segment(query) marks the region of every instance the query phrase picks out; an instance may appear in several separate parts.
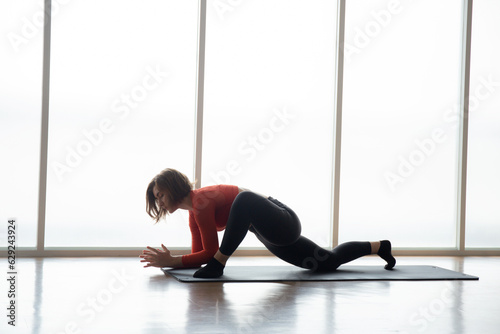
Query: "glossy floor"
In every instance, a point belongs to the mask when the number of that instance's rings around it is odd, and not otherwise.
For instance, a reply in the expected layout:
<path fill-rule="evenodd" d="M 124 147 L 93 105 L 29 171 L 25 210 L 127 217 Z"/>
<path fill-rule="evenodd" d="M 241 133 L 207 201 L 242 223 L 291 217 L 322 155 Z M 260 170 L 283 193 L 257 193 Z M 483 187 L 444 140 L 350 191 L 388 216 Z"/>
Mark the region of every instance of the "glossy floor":
<path fill-rule="evenodd" d="M 8 311 L 4 306 L 0 333 L 65 334 L 73 333 L 88 334 L 107 333 L 263 333 L 468 333 L 500 333 L 500 257 L 398 257 L 398 264 L 415 264 L 434 265 L 481 277 L 478 281 L 407 281 L 252 283 L 181 283 L 153 268 L 144 269 L 138 258 L 66 258 L 20 259 L 17 264 L 18 274 L 16 285 L 16 327 L 8 326 Z M 227 265 L 287 265 L 274 258 L 243 258 L 233 257 Z M 5 278 L 0 284 L 0 305 L 7 305 L 9 285 Z M 366 257 L 351 264 L 382 264 L 380 258 Z"/>

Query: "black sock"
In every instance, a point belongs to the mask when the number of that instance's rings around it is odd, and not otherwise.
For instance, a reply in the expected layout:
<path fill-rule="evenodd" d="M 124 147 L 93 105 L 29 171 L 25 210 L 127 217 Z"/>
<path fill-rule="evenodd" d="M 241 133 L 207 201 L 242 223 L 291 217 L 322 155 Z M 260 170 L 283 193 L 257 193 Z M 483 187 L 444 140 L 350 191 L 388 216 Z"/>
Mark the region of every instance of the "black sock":
<path fill-rule="evenodd" d="M 379 256 L 387 262 L 387 265 L 385 265 L 385 269 L 390 270 L 395 266 L 396 262 L 395 258 L 392 256 L 391 249 L 391 245 L 390 241 L 386 240 L 382 240 L 381 242 L 380 240 L 380 247 L 378 252 L 377 253 Z"/>
<path fill-rule="evenodd" d="M 223 275 L 224 265 L 214 258 L 212 258 L 207 264 L 206 266 L 198 270 L 194 273 L 193 277 L 198 278 L 217 278 Z"/>

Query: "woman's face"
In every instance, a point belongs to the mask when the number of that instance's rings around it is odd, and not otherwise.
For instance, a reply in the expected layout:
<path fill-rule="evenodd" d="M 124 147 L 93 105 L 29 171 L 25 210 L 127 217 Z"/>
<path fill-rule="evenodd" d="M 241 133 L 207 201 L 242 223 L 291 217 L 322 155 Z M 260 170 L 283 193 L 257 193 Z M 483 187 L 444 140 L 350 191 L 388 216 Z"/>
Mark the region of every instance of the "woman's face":
<path fill-rule="evenodd" d="M 160 207 L 166 210 L 170 213 L 171 213 L 175 212 L 178 208 L 178 206 L 174 206 L 170 203 L 168 195 L 166 191 L 165 190 L 161 190 L 155 185 L 153 189 L 153 191 L 154 195 L 157 200 Z"/>

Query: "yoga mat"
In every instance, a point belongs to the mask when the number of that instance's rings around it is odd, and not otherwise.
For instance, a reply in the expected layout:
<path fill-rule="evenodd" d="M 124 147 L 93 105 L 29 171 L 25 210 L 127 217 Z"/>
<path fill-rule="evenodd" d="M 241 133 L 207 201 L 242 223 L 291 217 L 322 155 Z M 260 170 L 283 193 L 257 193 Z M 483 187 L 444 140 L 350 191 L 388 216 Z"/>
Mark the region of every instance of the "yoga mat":
<path fill-rule="evenodd" d="M 204 278 L 194 278 L 193 273 L 198 269 L 179 269 L 161 268 L 165 275 L 170 275 L 179 281 L 184 282 L 272 282 L 295 281 L 407 281 L 430 280 L 478 280 L 478 277 L 469 275 L 446 269 L 434 266 L 424 265 L 398 265 L 392 270 L 385 270 L 382 265 L 376 266 L 364 266 L 344 265 L 335 271 L 326 273 L 320 273 L 292 266 L 227 266 L 224 270 L 224 275 L 218 278 L 202 279 Z"/>

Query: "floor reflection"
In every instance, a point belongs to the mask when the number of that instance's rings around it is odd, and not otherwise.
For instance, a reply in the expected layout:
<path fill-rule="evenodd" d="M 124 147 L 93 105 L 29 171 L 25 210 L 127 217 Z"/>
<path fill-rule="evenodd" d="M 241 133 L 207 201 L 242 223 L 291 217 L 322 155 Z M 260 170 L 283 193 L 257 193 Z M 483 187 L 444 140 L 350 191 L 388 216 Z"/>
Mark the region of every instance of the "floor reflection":
<path fill-rule="evenodd" d="M 19 309 L 20 317 L 16 333 L 44 334 L 49 333 L 77 333 L 81 334 L 118 333 L 148 334 L 165 333 L 300 333 L 363 332 L 368 325 L 373 333 L 405 332 L 410 333 L 491 333 L 500 327 L 500 305 L 497 300 L 500 295 L 499 268 L 500 258 L 428 258 L 401 258 L 399 264 L 429 264 L 478 276 L 480 281 L 409 281 L 331 282 L 239 283 L 181 283 L 157 270 L 142 268 L 136 259 L 120 258 L 64 258 L 24 259 L 20 261 Z M 78 306 L 96 299 L 100 308 L 91 320 L 78 312 Z M 114 280 L 117 271 L 129 276 L 122 289 Z M 0 327 L 0 333 L 9 333 L 4 322 Z"/>
<path fill-rule="evenodd" d="M 269 332 L 269 324 L 278 325 L 282 328 L 296 328 L 298 317 L 296 308 L 299 284 L 293 283 L 262 283 L 258 284 L 244 283 L 190 283 L 189 292 L 189 306 L 185 313 L 188 320 L 185 333 L 195 333 L 201 330 L 208 332 L 241 333 L 262 333 Z"/>
<path fill-rule="evenodd" d="M 43 259 L 34 259 L 35 268 L 34 269 L 34 285 L 33 308 L 33 321 L 32 325 L 33 327 L 31 333 L 34 334 L 41 334 L 42 323 L 41 310 L 43 303 L 42 299 L 43 293 L 43 283 L 44 263 Z"/>

